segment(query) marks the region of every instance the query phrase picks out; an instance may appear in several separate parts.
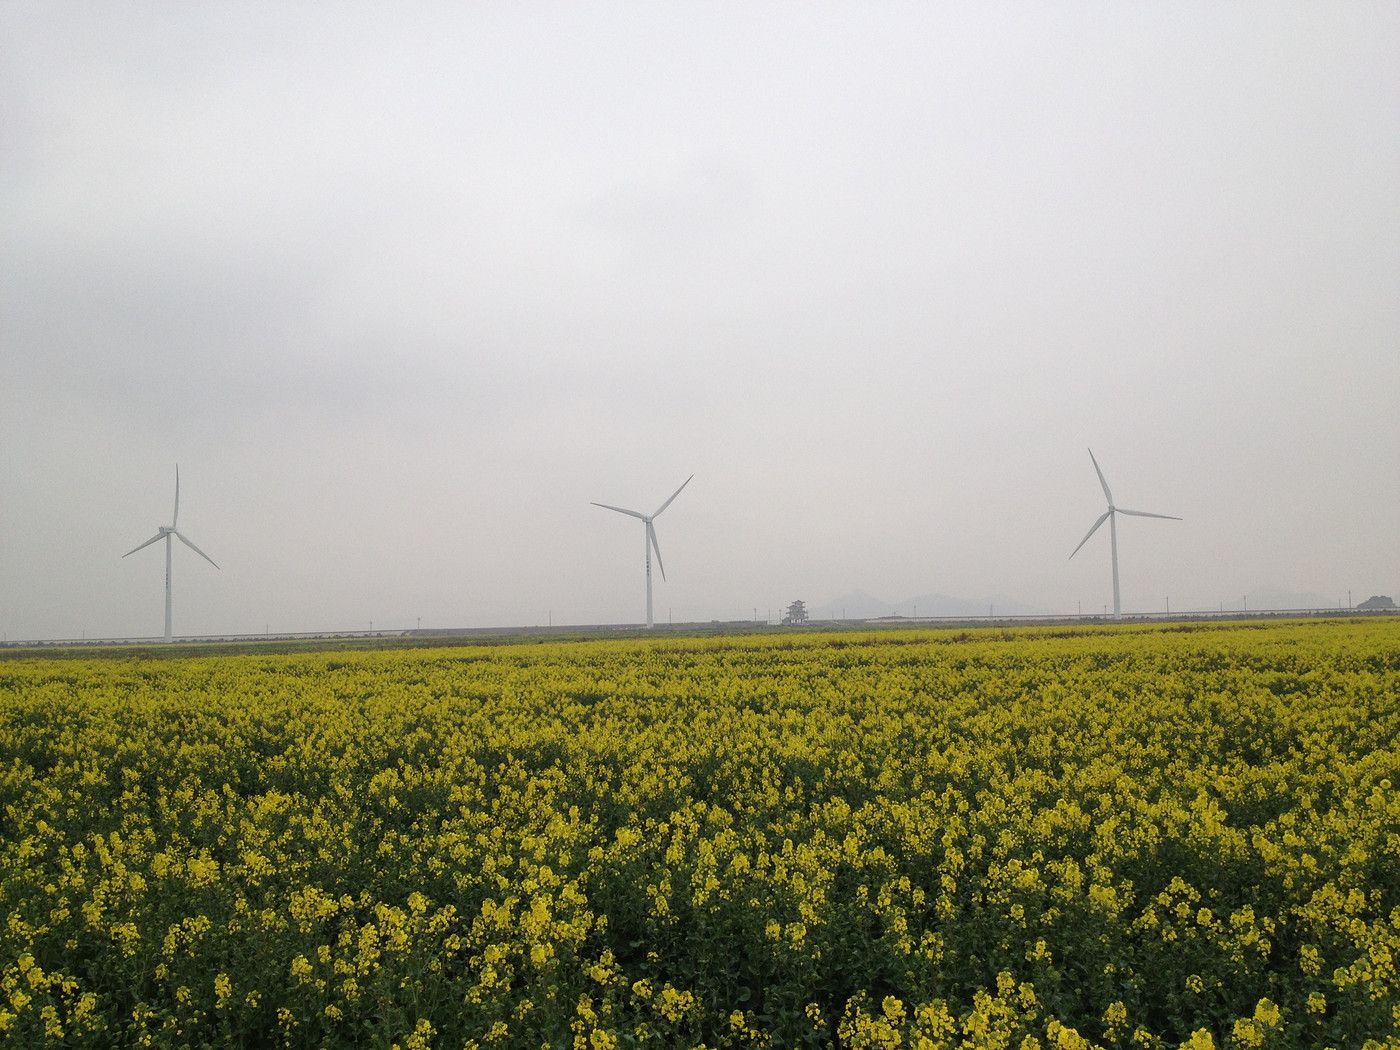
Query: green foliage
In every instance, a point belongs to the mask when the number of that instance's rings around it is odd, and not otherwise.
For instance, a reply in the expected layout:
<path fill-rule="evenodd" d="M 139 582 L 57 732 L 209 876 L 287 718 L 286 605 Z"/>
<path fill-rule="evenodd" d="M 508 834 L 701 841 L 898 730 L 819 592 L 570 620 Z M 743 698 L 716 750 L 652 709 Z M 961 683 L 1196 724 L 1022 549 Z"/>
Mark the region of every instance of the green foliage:
<path fill-rule="evenodd" d="M 233 655 L 161 660 L 14 660 L 0 663 L 0 1032 L 15 1046 L 560 1047 L 1244 1047 L 1397 1046 L 1400 1023 L 1400 647 L 1393 621 L 1174 631 L 890 633 L 614 641 L 411 651 Z"/>

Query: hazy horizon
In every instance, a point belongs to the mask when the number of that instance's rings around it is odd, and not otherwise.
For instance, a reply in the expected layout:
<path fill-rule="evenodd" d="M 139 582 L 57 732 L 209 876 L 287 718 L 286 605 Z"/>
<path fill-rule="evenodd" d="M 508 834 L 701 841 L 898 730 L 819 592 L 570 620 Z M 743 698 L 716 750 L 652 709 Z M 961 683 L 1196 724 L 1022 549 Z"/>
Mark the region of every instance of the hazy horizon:
<path fill-rule="evenodd" d="M 180 464 L 180 528 L 221 570 L 176 543 L 173 568 L 176 635 L 579 623 L 638 623 L 646 612 L 641 523 L 590 505 L 594 501 L 650 512 L 691 473 L 696 478 L 655 523 L 667 577 L 654 576 L 657 620 L 736 619 L 863 591 L 889 605 L 928 594 L 1069 613 L 1112 605 L 1107 526 L 1068 558 L 1106 505 L 1086 449 L 1091 447 L 1120 506 L 1184 519 L 1118 521 L 1124 613 L 1215 608 L 1267 590 L 1355 603 L 1400 587 L 1400 7 L 1379 3 L 1244 5 L 536 5 L 521 7 L 7 3 L 0 7 L 0 224 L 0 628 L 9 640 L 160 635 L 164 614 L 162 545 L 121 557 L 169 521 Z"/>

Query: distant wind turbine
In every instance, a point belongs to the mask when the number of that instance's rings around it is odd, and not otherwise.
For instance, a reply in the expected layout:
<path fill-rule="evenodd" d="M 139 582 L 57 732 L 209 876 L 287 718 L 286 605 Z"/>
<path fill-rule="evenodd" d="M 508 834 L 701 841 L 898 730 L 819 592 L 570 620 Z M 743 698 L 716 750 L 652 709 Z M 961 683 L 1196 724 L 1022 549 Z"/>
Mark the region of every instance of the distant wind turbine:
<path fill-rule="evenodd" d="M 159 526 L 156 535 L 125 554 L 123 558 L 162 539 L 166 540 L 165 605 L 165 624 L 164 641 L 169 644 L 172 640 L 171 546 L 170 540 L 172 535 L 197 553 L 217 569 L 219 568 L 215 562 L 177 529 L 179 502 L 179 477 L 177 464 L 176 469 L 175 502 L 171 525 L 167 526 Z"/>
<path fill-rule="evenodd" d="M 651 515 L 645 515 L 636 511 L 615 506 L 593 502 L 593 505 L 608 509 L 643 520 L 645 526 L 644 543 L 646 559 L 646 574 L 647 596 L 646 625 L 649 629 L 654 626 L 653 615 L 651 559 L 652 550 L 655 550 L 658 565 L 665 580 L 664 568 L 652 521 L 667 508 L 693 478 L 693 474 Z"/>
<path fill-rule="evenodd" d="M 1106 520 L 1110 522 L 1112 562 L 1112 571 L 1114 606 L 1114 618 L 1121 618 L 1121 610 L 1116 529 L 1116 515 L 1121 514 L 1175 520 L 1183 520 L 1179 517 L 1125 509 L 1115 506 L 1111 492 L 1091 450 L 1088 450 L 1108 503 L 1108 509 L 1097 520 L 1069 557 L 1072 558 Z"/>

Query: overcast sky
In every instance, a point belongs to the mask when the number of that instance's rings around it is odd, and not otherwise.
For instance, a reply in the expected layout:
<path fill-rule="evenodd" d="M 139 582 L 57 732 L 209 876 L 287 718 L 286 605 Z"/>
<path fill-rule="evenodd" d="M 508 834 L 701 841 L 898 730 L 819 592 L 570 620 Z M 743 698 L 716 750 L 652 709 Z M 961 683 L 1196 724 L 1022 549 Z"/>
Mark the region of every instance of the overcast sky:
<path fill-rule="evenodd" d="M 1108 527 L 1068 558 L 1106 504 L 1086 449 L 1092 447 L 1120 505 L 1185 519 L 1119 521 L 1124 611 L 1217 607 L 1272 588 L 1337 601 L 1400 590 L 1400 5 L 1387 3 L 543 4 L 4 3 L 0 20 L 0 629 L 12 639 L 158 635 L 163 627 L 163 546 L 120 557 L 170 520 L 178 462 L 181 530 L 222 567 L 175 546 L 176 634 L 630 621 L 644 617 L 643 526 L 589 501 L 653 511 L 689 474 L 695 479 L 656 524 L 668 579 L 655 578 L 657 619 L 729 619 L 863 590 L 890 603 L 935 592 L 980 601 L 995 595 L 1057 613 L 1112 603 Z"/>

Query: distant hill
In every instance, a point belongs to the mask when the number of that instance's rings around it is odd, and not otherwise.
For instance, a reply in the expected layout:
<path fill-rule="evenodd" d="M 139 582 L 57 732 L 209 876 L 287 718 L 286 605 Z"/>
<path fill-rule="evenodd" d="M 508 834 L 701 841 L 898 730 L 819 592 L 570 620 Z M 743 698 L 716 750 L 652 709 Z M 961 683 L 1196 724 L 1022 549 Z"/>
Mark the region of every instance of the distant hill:
<path fill-rule="evenodd" d="M 984 617 L 991 613 L 997 616 L 1043 615 L 1044 610 L 1024 604 L 1002 595 L 991 596 L 982 600 L 969 600 L 936 593 L 919 595 L 896 603 L 888 603 L 859 589 L 817 606 L 809 606 L 810 620 L 844 619 L 872 619 L 889 616 L 924 617 Z"/>

